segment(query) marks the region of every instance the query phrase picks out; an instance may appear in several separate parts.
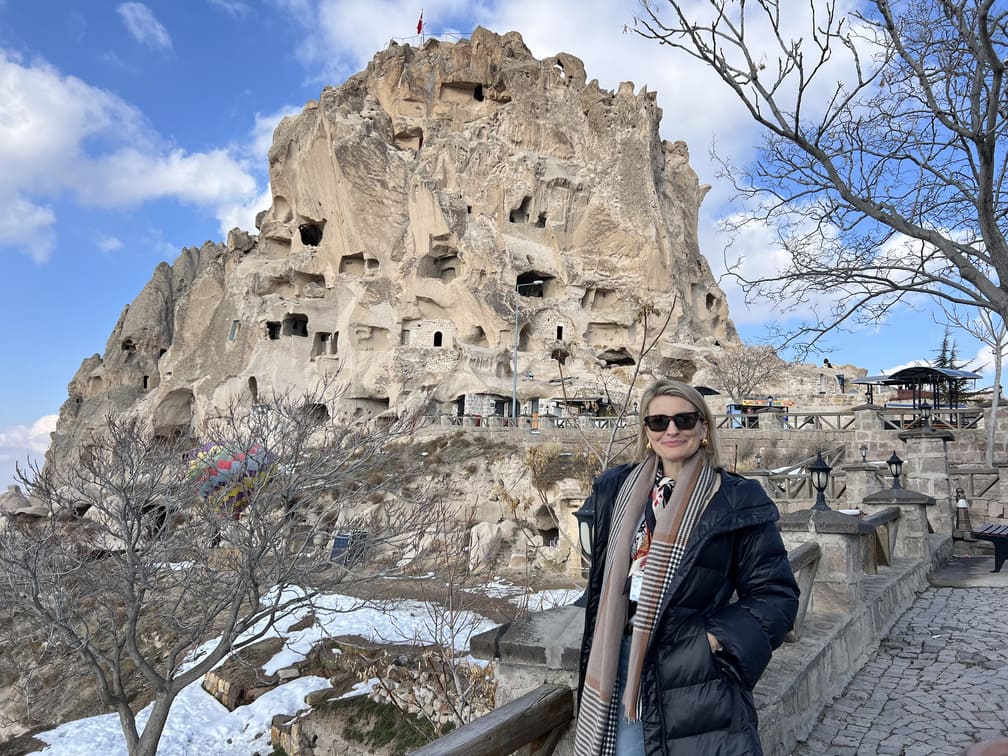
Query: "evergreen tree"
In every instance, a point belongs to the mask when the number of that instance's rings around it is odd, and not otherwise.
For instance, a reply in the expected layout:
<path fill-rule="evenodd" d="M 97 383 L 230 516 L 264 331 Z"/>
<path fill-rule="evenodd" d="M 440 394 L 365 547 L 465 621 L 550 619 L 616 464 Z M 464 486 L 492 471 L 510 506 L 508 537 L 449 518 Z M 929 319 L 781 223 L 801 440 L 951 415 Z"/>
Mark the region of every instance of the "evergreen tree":
<path fill-rule="evenodd" d="M 946 327 L 941 344 L 935 353 L 935 357 L 931 367 L 953 370 L 968 370 L 971 361 L 962 362 L 959 360 L 956 341 L 950 338 L 948 325 Z M 938 382 L 938 404 L 943 405 L 950 405 L 952 400 L 951 393 L 958 397 L 967 387 L 968 379 L 959 379 L 947 378 Z"/>

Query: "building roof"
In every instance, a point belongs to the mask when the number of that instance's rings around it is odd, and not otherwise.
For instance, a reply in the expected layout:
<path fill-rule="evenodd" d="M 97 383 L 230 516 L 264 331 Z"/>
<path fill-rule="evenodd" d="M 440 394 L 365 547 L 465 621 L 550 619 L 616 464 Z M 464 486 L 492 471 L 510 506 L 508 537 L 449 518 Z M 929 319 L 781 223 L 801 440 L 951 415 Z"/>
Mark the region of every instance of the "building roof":
<path fill-rule="evenodd" d="M 856 384 L 895 385 L 921 383 L 934 383 L 951 380 L 980 379 L 982 375 L 970 371 L 924 366 L 915 366 L 904 368 L 890 375 L 869 376 L 852 380 Z"/>

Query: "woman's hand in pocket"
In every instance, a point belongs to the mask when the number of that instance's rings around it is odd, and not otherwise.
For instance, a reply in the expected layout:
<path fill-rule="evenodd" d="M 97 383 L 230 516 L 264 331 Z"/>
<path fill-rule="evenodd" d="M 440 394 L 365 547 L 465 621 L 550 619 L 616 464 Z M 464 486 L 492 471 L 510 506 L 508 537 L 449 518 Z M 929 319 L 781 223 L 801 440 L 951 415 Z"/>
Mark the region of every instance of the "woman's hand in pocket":
<path fill-rule="evenodd" d="M 713 634 L 708 631 L 706 635 L 712 654 L 716 654 L 722 650 L 722 645 Z"/>

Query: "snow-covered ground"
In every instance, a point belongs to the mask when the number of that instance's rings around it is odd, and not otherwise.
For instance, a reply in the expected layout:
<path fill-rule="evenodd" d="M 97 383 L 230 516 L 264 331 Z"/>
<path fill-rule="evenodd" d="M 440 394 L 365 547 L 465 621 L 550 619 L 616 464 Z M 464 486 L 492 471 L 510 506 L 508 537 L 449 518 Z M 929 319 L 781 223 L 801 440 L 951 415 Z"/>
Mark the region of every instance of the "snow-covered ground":
<path fill-rule="evenodd" d="M 532 594 L 527 594 L 524 587 L 496 577 L 494 580 L 474 590 L 494 598 L 505 598 L 517 605 L 525 604 L 529 612 L 536 612 L 559 606 L 568 605 L 581 596 L 582 589 L 551 589 Z"/>
<path fill-rule="evenodd" d="M 280 686 L 232 712 L 203 690 L 199 680 L 186 688 L 175 700 L 158 751 L 163 756 L 248 756 L 255 752 L 270 753 L 269 728 L 273 715 L 305 709 L 304 696 L 313 691 L 328 687 L 328 680 L 320 677 L 304 677 Z M 362 606 L 359 600 L 340 595 L 330 595 L 313 608 L 317 622 L 308 629 L 287 632 L 301 617 L 294 616 L 277 628 L 275 634 L 286 639 L 284 648 L 264 666 L 268 674 L 304 659 L 315 643 L 326 637 L 343 634 L 355 634 L 383 642 L 433 641 L 431 614 L 424 603 L 401 599 L 378 606 Z M 53 756 L 125 756 L 127 752 L 117 716 L 108 714 L 66 723 L 36 736 L 50 745 L 37 753 Z M 530 610 L 568 603 L 579 595 L 581 591 L 546 591 L 527 596 Z M 492 628 L 495 624 L 474 614 L 461 618 L 457 625 L 465 628 L 465 633 L 455 639 L 458 650 L 468 648 L 469 636 Z M 504 583 L 497 583 L 499 595 L 516 596 Z M 369 687 L 362 682 L 350 694 L 366 695 Z M 141 728 L 149 712 L 146 708 L 137 718 Z"/>

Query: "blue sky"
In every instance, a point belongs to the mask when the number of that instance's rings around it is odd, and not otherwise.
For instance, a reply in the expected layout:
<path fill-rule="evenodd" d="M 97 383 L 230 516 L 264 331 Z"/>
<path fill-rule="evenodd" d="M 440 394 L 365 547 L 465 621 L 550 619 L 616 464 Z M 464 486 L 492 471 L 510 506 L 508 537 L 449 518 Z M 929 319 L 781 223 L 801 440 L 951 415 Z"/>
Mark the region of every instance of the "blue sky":
<path fill-rule="evenodd" d="M 135 297 L 160 261 L 173 261 L 182 247 L 223 240 L 233 225 L 253 230 L 254 214 L 268 205 L 266 155 L 273 128 L 283 115 L 297 112 L 327 85 L 339 85 L 394 38 L 417 43 L 416 26 L 422 4 L 427 34 L 467 33 L 478 24 L 501 33 L 517 29 L 537 58 L 567 51 L 583 59 L 588 75 L 612 90 L 626 79 L 655 91 L 664 110 L 663 137 L 686 140 L 702 182 L 715 184 L 702 207 L 701 244 L 716 272 L 723 268 L 717 220 L 727 214 L 728 188 L 717 183 L 708 153 L 713 142 L 738 163 L 749 155 L 757 136 L 738 105 L 710 73 L 624 30 L 637 5 L 615 0 L 540 0 L 404 2 L 397 0 L 153 0 L 146 2 L 47 0 L 0 0 L 0 258 L 4 267 L 0 339 L 0 486 L 12 479 L 13 461 L 44 449 L 68 383 L 84 358 L 101 351 L 123 307 Z M 853 363 L 876 373 L 934 353 L 942 335 L 927 315 L 902 311 L 881 329 L 833 339 L 829 357 L 834 364 Z M 762 322 L 773 313 L 744 308 L 737 293 L 725 285 L 742 338 L 752 342 L 764 336 Z M 757 233 L 747 241 L 752 261 L 773 259 Z M 964 336 L 956 336 L 962 357 L 972 357 L 978 348 Z"/>

